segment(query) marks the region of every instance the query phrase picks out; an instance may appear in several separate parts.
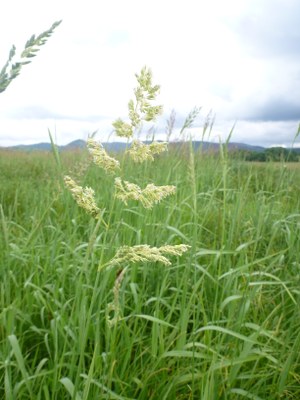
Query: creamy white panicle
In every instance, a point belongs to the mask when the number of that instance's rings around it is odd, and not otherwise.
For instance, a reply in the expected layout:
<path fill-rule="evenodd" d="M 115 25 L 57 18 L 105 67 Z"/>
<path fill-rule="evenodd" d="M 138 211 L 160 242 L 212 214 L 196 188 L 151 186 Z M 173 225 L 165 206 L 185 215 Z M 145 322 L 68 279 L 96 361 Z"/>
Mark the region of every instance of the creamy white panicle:
<path fill-rule="evenodd" d="M 102 168 L 107 172 L 110 173 L 114 173 L 115 171 L 116 170 L 120 168 L 120 164 L 119 161 L 108 155 L 102 144 L 97 142 L 91 138 L 90 137 L 87 141 L 87 146 L 89 151 L 93 158 L 93 162 L 98 166 Z"/>
<path fill-rule="evenodd" d="M 86 210 L 86 212 L 92 215 L 93 217 L 98 218 L 100 214 L 100 210 L 97 206 L 95 201 L 94 194 L 95 193 L 93 189 L 89 187 L 82 188 L 81 186 L 77 185 L 75 181 L 71 178 L 69 176 L 65 176 L 64 181 L 66 186 L 70 191 L 73 197 L 79 206 Z"/>
<path fill-rule="evenodd" d="M 115 129 L 115 132 L 117 136 L 122 137 L 130 138 L 132 137 L 134 133 L 132 125 L 129 124 L 125 122 L 121 119 L 119 118 L 112 124 Z"/>
<path fill-rule="evenodd" d="M 155 154 L 159 154 L 167 150 L 167 143 L 163 142 L 152 142 L 152 143 L 148 145 L 143 143 L 138 140 L 134 140 L 131 145 L 131 146 L 127 151 L 127 152 L 133 160 L 135 162 L 142 162 L 147 160 L 152 161 L 154 161 L 154 156 Z"/>
<path fill-rule="evenodd" d="M 155 101 L 161 86 L 152 84 L 152 73 L 150 69 L 146 67 L 143 67 L 140 73 L 135 75 L 138 83 L 137 87 L 134 90 L 134 99 L 131 99 L 128 104 L 128 111 L 130 123 L 125 122 L 120 118 L 113 122 L 113 126 L 115 130 L 115 134 L 120 137 L 132 138 L 137 130 L 141 128 L 144 121 L 148 122 L 153 121 L 162 113 L 162 105 L 153 105 L 153 101 Z"/>
<path fill-rule="evenodd" d="M 158 247 L 151 247 L 148 245 L 126 246 L 119 248 L 116 254 L 113 258 L 108 264 L 108 266 L 121 265 L 128 263 L 160 262 L 167 266 L 172 264 L 166 256 L 180 256 L 191 247 L 187 245 L 181 244 L 179 245 L 173 245 L 175 246 L 168 245 L 157 248 Z"/>
<path fill-rule="evenodd" d="M 133 183 L 126 181 L 122 181 L 121 178 L 115 178 L 116 197 L 122 201 L 127 205 L 127 200 L 135 200 L 140 201 L 145 208 L 152 208 L 154 204 L 158 203 L 164 198 L 170 195 L 175 193 L 176 187 L 171 185 L 161 186 L 156 186 L 153 184 L 147 184 L 146 188 L 142 189 L 137 185 Z"/>

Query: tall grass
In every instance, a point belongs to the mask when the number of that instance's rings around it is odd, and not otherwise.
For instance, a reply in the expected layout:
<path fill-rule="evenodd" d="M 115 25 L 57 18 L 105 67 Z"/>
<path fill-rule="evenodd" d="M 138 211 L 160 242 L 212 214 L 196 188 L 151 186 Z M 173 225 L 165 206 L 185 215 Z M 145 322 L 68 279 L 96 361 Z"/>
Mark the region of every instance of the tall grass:
<path fill-rule="evenodd" d="M 109 229 L 99 225 L 81 210 L 61 185 L 61 174 L 80 169 L 78 160 L 85 161 L 87 153 L 67 153 L 62 155 L 62 172 L 49 154 L 2 152 L 0 156 L 0 235 L 1 278 L 0 288 L 0 397 L 4 399 L 232 399 L 295 399 L 300 397 L 300 347 L 299 290 L 300 254 L 299 171 L 275 164 L 255 165 L 228 159 L 225 150 L 223 158 L 188 149 L 180 152 L 171 149 L 167 155 L 159 156 L 154 165 L 136 165 L 129 161 L 124 164 L 124 174 L 142 186 L 150 181 L 178 186 L 176 194 L 164 200 L 160 206 L 146 211 L 134 201 L 128 206 L 111 200 L 111 179 L 95 166 L 89 166 L 83 177 L 84 184 L 95 188 L 100 206 L 104 205 L 109 216 Z M 108 325 L 109 306 L 114 300 L 113 288 L 119 270 L 98 270 L 99 260 L 109 261 L 120 246 L 147 243 L 152 246 L 182 242 L 192 244 L 192 249 L 167 268 L 160 264 L 134 265 L 125 275 L 119 290 L 119 296 L 122 318 L 115 326 Z"/>
<path fill-rule="evenodd" d="M 54 146 L 54 159 L 47 154 L 0 152 L 0 274 L 0 397 L 6 400 L 19 399 L 200 399 L 297 399 L 300 395 L 299 347 L 300 343 L 299 300 L 299 233 L 300 227 L 298 171 L 271 164 L 260 166 L 229 160 L 226 145 L 221 148 L 220 157 L 193 151 L 192 144 L 178 151 L 172 148 L 167 157 L 157 157 L 154 168 L 148 169 L 148 162 L 138 166 L 121 155 L 122 175 L 143 187 L 149 182 L 179 188 L 175 196 L 165 199 L 159 208 L 143 210 L 141 205 L 130 201 L 123 206 L 111 192 L 111 178 L 92 166 L 86 168 L 87 153 L 65 153 L 61 160 Z M 137 77 L 138 85 L 128 105 L 130 124 L 118 118 L 113 125 L 117 134 L 129 138 L 139 131 L 142 121 L 152 121 L 161 111 L 161 106 L 152 105 L 160 86 L 152 85 L 150 72 L 145 67 Z M 169 267 L 153 262 L 111 269 L 104 267 L 122 245 L 135 246 L 144 243 L 155 246 L 183 243 L 191 245 L 191 250 Z M 15 46 L 11 49 L 8 60 L 0 74 L 0 92 L 6 90 L 8 86 L 51 35 L 60 22 L 55 22 L 49 30 L 28 40 L 19 62 L 14 62 Z M 91 219 L 78 208 L 64 188 L 62 176 L 79 174 L 85 185 L 95 188 L 101 213 L 94 207 L 98 220 Z M 137 159 L 148 160 L 165 149 L 165 144 L 155 144 L 151 151 L 136 140 L 128 150 Z M 186 119 L 181 133 L 191 126 L 200 110 L 195 108 Z M 211 131 L 212 121 L 208 115 L 203 132 Z M 168 142 L 172 129 L 171 120 L 167 135 Z M 112 323 L 118 306 L 118 318 Z"/>

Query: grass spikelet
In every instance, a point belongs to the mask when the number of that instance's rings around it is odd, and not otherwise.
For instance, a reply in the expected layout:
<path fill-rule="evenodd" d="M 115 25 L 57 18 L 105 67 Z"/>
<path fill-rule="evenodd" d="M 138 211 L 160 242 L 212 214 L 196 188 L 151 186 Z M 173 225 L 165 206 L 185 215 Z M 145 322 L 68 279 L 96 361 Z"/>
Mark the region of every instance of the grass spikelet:
<path fill-rule="evenodd" d="M 95 201 L 94 194 L 95 193 L 93 189 L 89 187 L 82 188 L 81 186 L 77 185 L 75 181 L 69 176 L 65 176 L 64 179 L 65 184 L 71 193 L 77 204 L 84 209 L 88 213 L 95 218 L 99 218 L 100 210 L 97 206 Z"/>
<path fill-rule="evenodd" d="M 159 248 L 161 253 L 169 255 L 180 256 L 191 248 L 191 246 L 183 244 L 179 244 L 181 245 L 168 245 L 162 246 Z"/>
<path fill-rule="evenodd" d="M 153 154 L 159 154 L 163 152 L 168 150 L 167 146 L 167 142 L 152 142 L 149 146 L 152 153 Z"/>
<path fill-rule="evenodd" d="M 98 166 L 102 168 L 108 173 L 114 173 L 117 169 L 121 168 L 120 167 L 119 161 L 108 155 L 101 143 L 96 142 L 94 139 L 90 138 L 87 141 L 87 145 L 89 152 L 92 156 L 93 158 L 93 162 Z"/>
<path fill-rule="evenodd" d="M 133 135 L 133 127 L 129 124 L 125 122 L 121 119 L 119 118 L 112 124 L 115 129 L 115 131 L 116 135 L 120 137 L 131 138 Z"/>
<path fill-rule="evenodd" d="M 116 197 L 122 201 L 127 205 L 127 200 L 135 200 L 140 201 L 145 208 L 152 208 L 154 204 L 158 203 L 163 199 L 168 196 L 175 193 L 176 187 L 171 185 L 161 186 L 156 186 L 153 184 L 147 184 L 146 188 L 142 189 L 137 185 L 133 183 L 126 181 L 122 181 L 121 178 L 116 178 L 115 181 Z"/>
<path fill-rule="evenodd" d="M 154 156 L 155 154 L 159 154 L 167 150 L 167 143 L 163 142 L 159 143 L 160 142 L 153 142 L 149 145 L 147 145 L 138 140 L 134 140 L 131 145 L 130 149 L 127 152 L 133 160 L 135 162 L 140 163 L 147 160 L 152 161 L 154 161 Z"/>
<path fill-rule="evenodd" d="M 181 244 L 181 245 L 170 246 L 170 245 L 159 247 L 151 247 L 148 245 L 139 245 L 131 247 L 129 246 L 123 246 L 119 248 L 116 254 L 113 258 L 108 264 L 108 266 L 121 265 L 128 263 L 137 263 L 156 262 L 160 262 L 167 266 L 171 265 L 170 260 L 164 255 L 175 255 L 180 256 L 190 248 L 190 246 Z"/>

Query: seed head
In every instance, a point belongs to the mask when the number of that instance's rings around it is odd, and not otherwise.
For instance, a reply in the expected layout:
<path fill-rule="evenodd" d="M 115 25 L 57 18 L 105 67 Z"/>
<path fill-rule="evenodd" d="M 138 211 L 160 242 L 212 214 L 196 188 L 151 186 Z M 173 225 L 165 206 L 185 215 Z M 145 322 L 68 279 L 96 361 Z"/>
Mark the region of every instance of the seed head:
<path fill-rule="evenodd" d="M 181 245 L 168 245 L 162 246 L 159 248 L 161 253 L 169 255 L 180 256 L 185 252 L 188 251 L 191 246 L 183 244 L 179 244 Z"/>
<path fill-rule="evenodd" d="M 166 255 L 173 255 L 180 256 L 191 247 L 187 245 L 181 244 L 179 245 L 171 246 L 169 245 L 163 246 L 159 248 L 155 247 L 151 247 L 148 245 L 139 245 L 131 247 L 127 246 L 124 246 L 118 249 L 117 253 L 109 263 L 109 266 L 119 265 L 123 265 L 127 263 L 137 263 L 156 262 L 160 262 L 167 266 L 172 265 Z"/>
<path fill-rule="evenodd" d="M 86 210 L 87 213 L 91 214 L 94 218 L 99 218 L 100 213 L 100 209 L 97 207 L 94 196 L 94 191 L 92 188 L 88 187 L 82 188 L 81 186 L 77 185 L 75 181 L 71 178 L 69 176 L 65 176 L 64 181 L 66 186 L 70 191 L 73 197 L 79 206 Z"/>
<path fill-rule="evenodd" d="M 163 152 L 168 150 L 168 146 L 167 142 L 152 142 L 149 146 L 152 153 L 153 154 L 159 154 Z"/>
<path fill-rule="evenodd" d="M 159 143 L 157 142 L 153 142 L 149 145 L 147 145 L 143 143 L 138 140 L 134 140 L 131 145 L 130 149 L 127 152 L 133 160 L 135 162 L 142 162 L 147 160 L 154 161 L 154 157 L 153 156 L 167 150 L 167 143 L 163 142 Z"/>
<path fill-rule="evenodd" d="M 119 118 L 112 124 L 115 129 L 116 135 L 120 137 L 122 137 L 131 138 L 133 135 L 133 129 L 132 125 L 129 124 L 124 122 L 123 120 Z"/>
<path fill-rule="evenodd" d="M 156 186 L 153 184 L 147 184 L 146 188 L 142 189 L 137 185 L 133 183 L 126 181 L 122 181 L 121 178 L 115 178 L 116 197 L 122 201 L 127 205 L 127 200 L 136 200 L 141 201 L 142 205 L 146 208 L 152 208 L 154 204 L 158 203 L 164 198 L 170 195 L 175 193 L 176 187 L 171 185 L 161 186 Z"/>
<path fill-rule="evenodd" d="M 102 144 L 97 142 L 91 138 L 90 137 L 87 141 L 87 145 L 89 152 L 93 157 L 93 162 L 97 165 L 102 168 L 107 172 L 110 173 L 114 173 L 116 169 L 119 169 L 120 167 L 119 161 L 109 156 L 102 145 Z"/>

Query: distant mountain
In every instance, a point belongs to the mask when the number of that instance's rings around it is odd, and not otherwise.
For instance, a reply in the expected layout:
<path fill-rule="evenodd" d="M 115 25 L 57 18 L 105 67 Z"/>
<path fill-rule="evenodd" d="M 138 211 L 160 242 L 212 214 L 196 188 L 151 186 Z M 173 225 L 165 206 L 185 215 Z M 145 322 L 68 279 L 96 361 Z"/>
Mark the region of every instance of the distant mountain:
<path fill-rule="evenodd" d="M 12 150 L 25 151 L 51 151 L 51 143 L 38 143 L 37 144 L 23 145 L 19 145 L 7 147 L 0 147 L 0 149 Z M 234 142 L 230 142 L 228 145 L 228 149 L 233 151 L 236 150 L 243 150 L 253 152 L 263 152 L 267 149 L 261 146 L 249 145 L 249 144 Z M 57 146 L 58 150 L 62 151 L 80 149 L 86 148 L 86 141 L 80 139 L 70 142 L 69 144 L 61 146 Z M 193 147 L 196 149 L 201 148 L 206 151 L 208 150 L 217 151 L 219 150 L 219 143 L 216 143 L 204 141 L 193 141 Z M 106 150 L 114 152 L 118 152 L 126 149 L 127 144 L 123 142 L 104 142 L 103 145 Z M 184 142 L 170 142 L 171 147 L 177 147 L 184 144 Z M 299 153 L 300 153 L 300 148 L 294 148 L 293 151 Z M 150 143 L 148 140 L 143 143 Z"/>
<path fill-rule="evenodd" d="M 7 147 L 0 147 L 0 148 L 8 150 L 25 151 L 51 151 L 52 149 L 51 143 L 36 143 L 38 144 L 23 145 L 19 145 Z M 71 141 L 69 144 L 62 146 L 57 146 L 57 148 L 61 151 L 78 149 L 87 147 L 86 146 L 86 142 L 83 140 L 78 139 L 80 140 Z"/>
<path fill-rule="evenodd" d="M 51 151 L 51 143 L 36 143 L 38 144 L 23 145 L 19 145 L 7 147 L 2 147 L 2 149 L 10 150 L 29 151 Z M 237 143 L 233 142 L 228 145 L 229 150 L 245 150 L 250 151 L 263 152 L 265 148 L 261 146 L 255 146 L 243 143 Z M 62 151 L 80 149 L 86 148 L 86 142 L 80 139 L 70 142 L 69 144 L 61 146 L 57 146 L 58 150 Z M 215 143 L 204 141 L 193 141 L 193 147 L 196 149 L 202 147 L 203 150 L 213 150 L 217 151 L 219 148 L 219 143 Z M 109 151 L 117 152 L 126 149 L 127 144 L 123 142 L 107 142 L 101 144 Z M 180 146 L 184 142 L 171 142 L 170 144 L 174 147 Z M 300 148 L 296 150 L 300 152 Z M 150 143 L 149 141 L 144 143 Z"/>
<path fill-rule="evenodd" d="M 233 151 L 236 150 L 244 150 L 251 151 L 262 152 L 266 149 L 265 148 L 261 146 L 257 146 L 241 143 L 234 142 L 230 142 L 228 145 L 228 149 Z M 215 143 L 204 141 L 194 141 L 193 144 L 194 148 L 197 149 L 201 146 L 203 150 L 213 150 L 218 151 L 220 146 L 220 144 L 219 143 Z"/>
<path fill-rule="evenodd" d="M 266 150 L 266 148 L 261 146 L 250 145 L 242 143 L 238 143 L 232 142 L 233 143 L 229 143 L 229 149 L 234 150 L 244 150 L 251 151 L 262 152 Z"/>
<path fill-rule="evenodd" d="M 68 144 L 64 146 L 60 146 L 58 147 L 62 150 L 70 150 L 84 148 L 86 147 L 86 142 L 83 140 L 80 139 L 73 141 Z"/>
<path fill-rule="evenodd" d="M 19 145 L 7 147 L 3 147 L 3 149 L 11 150 L 30 151 L 50 151 L 51 149 L 51 144 L 49 143 L 36 143 L 38 144 L 23 145 Z"/>

